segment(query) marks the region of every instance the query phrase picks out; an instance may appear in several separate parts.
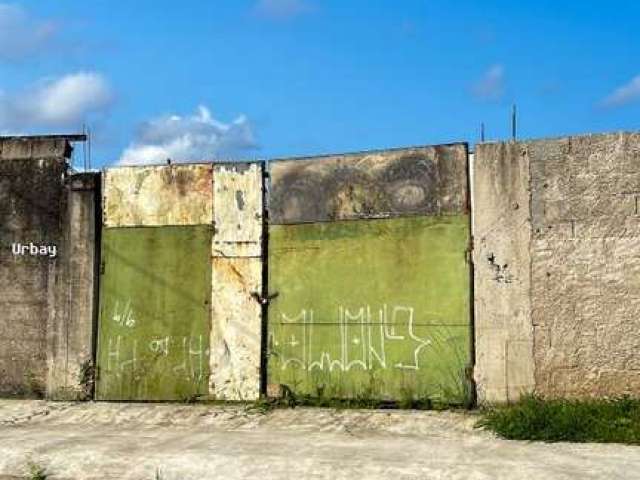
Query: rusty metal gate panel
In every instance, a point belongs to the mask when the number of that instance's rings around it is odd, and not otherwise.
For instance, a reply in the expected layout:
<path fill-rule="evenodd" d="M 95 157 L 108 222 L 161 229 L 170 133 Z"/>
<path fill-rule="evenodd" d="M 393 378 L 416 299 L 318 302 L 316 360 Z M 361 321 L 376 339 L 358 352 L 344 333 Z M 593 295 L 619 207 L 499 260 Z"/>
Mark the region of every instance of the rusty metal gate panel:
<path fill-rule="evenodd" d="M 446 403 L 467 403 L 473 393 L 468 376 L 471 359 L 470 267 L 467 254 L 470 244 L 470 222 L 467 201 L 467 147 L 463 144 L 274 163 L 271 169 L 271 192 L 272 222 L 269 228 L 268 282 L 270 295 L 277 295 L 269 304 L 268 329 L 268 384 L 283 384 L 299 395 L 398 400 L 426 399 Z"/>
<path fill-rule="evenodd" d="M 440 145 L 290 160 L 276 161 L 270 163 L 271 193 L 269 202 L 270 224 L 290 224 L 362 218 L 381 218 L 414 215 L 442 215 L 459 214 L 467 211 L 468 196 L 467 187 L 467 144 Z"/>
<path fill-rule="evenodd" d="M 104 188 L 103 222 L 106 227 L 189 225 L 211 224 L 213 217 L 212 164 L 175 165 L 134 167 L 124 167 L 107 169 L 104 174 Z"/>
<path fill-rule="evenodd" d="M 211 270 L 210 255 L 212 226 L 173 226 L 169 227 L 112 228 L 103 230 L 102 253 L 101 299 L 97 361 L 96 399 L 103 400 L 188 400 L 208 393 L 209 364 L 208 360 Z"/>
<path fill-rule="evenodd" d="M 262 309 L 258 300 L 262 293 L 263 165 L 259 163 L 241 164 L 217 164 L 214 169 L 214 220 L 215 228 L 212 246 L 212 290 L 211 365 L 210 392 L 215 398 L 229 400 L 253 400 L 259 398 L 260 384 Z"/>
<path fill-rule="evenodd" d="M 262 286 L 262 262 L 260 258 L 228 258 L 215 257 L 213 260 L 212 295 L 211 362 L 211 378 L 210 393 L 218 399 L 233 400 L 256 400 L 260 393 L 261 328 L 261 307 L 255 297 L 260 295 Z"/>
<path fill-rule="evenodd" d="M 261 163 L 236 163 L 234 164 L 219 164 L 214 166 L 214 218 L 215 232 L 213 246 L 213 256 L 228 257 L 260 257 L 262 253 L 262 238 L 263 194 L 262 183 L 263 169 Z"/>

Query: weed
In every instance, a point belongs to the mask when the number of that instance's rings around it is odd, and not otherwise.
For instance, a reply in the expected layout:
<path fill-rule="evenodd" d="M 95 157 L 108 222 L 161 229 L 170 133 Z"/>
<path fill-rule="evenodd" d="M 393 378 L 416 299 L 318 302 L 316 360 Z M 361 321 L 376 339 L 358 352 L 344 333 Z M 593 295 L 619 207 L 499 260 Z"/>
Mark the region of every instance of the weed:
<path fill-rule="evenodd" d="M 45 392 L 44 387 L 41 381 L 33 371 L 29 370 L 24 375 L 27 388 L 27 395 L 37 398 L 44 398 Z"/>
<path fill-rule="evenodd" d="M 276 399 L 272 399 L 261 397 L 259 399 L 253 402 L 247 406 L 246 410 L 249 412 L 255 412 L 265 414 L 278 407 L 280 402 Z"/>
<path fill-rule="evenodd" d="M 48 480 L 48 474 L 45 468 L 33 462 L 29 462 L 28 466 L 29 476 L 29 480 Z"/>
<path fill-rule="evenodd" d="M 78 381 L 81 388 L 80 400 L 90 400 L 93 398 L 95 386 L 96 370 L 92 360 L 87 360 L 81 364 Z"/>
<path fill-rule="evenodd" d="M 475 426 L 493 431 L 503 438 L 519 440 L 533 440 L 551 442 L 565 441 L 570 442 L 588 442 L 640 444 L 640 400 L 627 397 L 602 400 L 568 400 L 564 399 L 546 400 L 534 395 L 527 395 L 514 404 L 486 409 L 482 412 L 482 418 Z"/>

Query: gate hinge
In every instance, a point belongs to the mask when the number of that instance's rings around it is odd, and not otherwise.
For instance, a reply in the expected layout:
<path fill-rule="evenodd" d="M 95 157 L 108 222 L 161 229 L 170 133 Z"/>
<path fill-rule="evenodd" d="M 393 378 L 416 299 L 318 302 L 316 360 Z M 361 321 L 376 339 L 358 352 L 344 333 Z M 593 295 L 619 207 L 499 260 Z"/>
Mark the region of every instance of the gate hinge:
<path fill-rule="evenodd" d="M 251 297 L 255 299 L 260 305 L 268 305 L 271 301 L 279 296 L 279 293 L 277 292 L 270 294 L 265 297 L 261 295 L 257 292 L 251 292 Z"/>

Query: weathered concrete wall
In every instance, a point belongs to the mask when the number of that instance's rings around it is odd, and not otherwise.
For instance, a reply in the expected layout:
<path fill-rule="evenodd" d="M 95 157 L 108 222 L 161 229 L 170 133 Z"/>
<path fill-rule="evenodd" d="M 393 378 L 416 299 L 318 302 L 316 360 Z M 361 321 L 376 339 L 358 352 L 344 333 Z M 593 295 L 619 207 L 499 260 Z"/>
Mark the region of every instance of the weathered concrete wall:
<path fill-rule="evenodd" d="M 78 373 L 85 362 L 91 360 L 93 260 L 92 220 L 95 197 L 90 185 L 85 194 L 80 194 L 75 187 L 78 181 L 67 177 L 67 160 L 72 150 L 66 138 L 15 137 L 0 139 L 0 395 L 60 396 L 76 398 L 84 395 Z M 27 250 L 18 252 L 18 244 L 26 246 Z M 30 248 L 32 244 L 45 249 Z"/>
<path fill-rule="evenodd" d="M 476 157 L 476 317 L 478 372 L 479 384 L 486 384 L 485 400 L 513 400 L 513 394 L 522 387 L 549 396 L 611 396 L 625 394 L 640 395 L 640 319 L 640 261 L 640 218 L 638 212 L 638 197 L 640 193 L 640 134 L 607 134 L 506 144 L 480 145 Z M 500 337 L 507 338 L 504 365 L 501 369 Z M 509 338 L 518 339 L 520 350 L 511 357 Z M 494 253 L 494 261 L 489 261 L 489 253 Z M 517 379 L 508 373 L 516 371 Z"/>
<path fill-rule="evenodd" d="M 4 395 L 22 395 L 39 396 L 44 395 L 46 383 L 46 338 L 49 315 L 55 315 L 55 289 L 59 279 L 59 257 L 19 255 L 12 254 L 12 245 L 17 243 L 55 246 L 60 249 L 63 240 L 62 229 L 63 212 L 66 208 L 63 179 L 66 169 L 65 155 L 67 146 L 65 141 L 36 141 L 12 139 L 0 141 L 0 344 L 0 392 Z"/>
<path fill-rule="evenodd" d="M 479 402 L 499 402 L 517 399 L 521 391 L 531 391 L 534 385 L 533 370 L 533 327 L 531 323 L 530 278 L 530 248 L 531 240 L 529 159 L 524 148 L 518 144 L 478 144 L 474 160 L 474 290 L 476 363 L 474 372 Z"/>
<path fill-rule="evenodd" d="M 93 394 L 94 352 L 94 340 L 98 297 L 97 292 L 97 246 L 100 224 L 98 205 L 99 199 L 100 173 L 83 173 L 69 176 L 66 180 L 67 209 L 62 226 L 65 249 L 64 254 L 59 260 L 59 264 L 64 274 L 64 279 L 57 288 L 53 320 L 49 326 L 47 336 L 48 379 L 47 384 L 47 397 L 54 399 L 91 399 Z"/>

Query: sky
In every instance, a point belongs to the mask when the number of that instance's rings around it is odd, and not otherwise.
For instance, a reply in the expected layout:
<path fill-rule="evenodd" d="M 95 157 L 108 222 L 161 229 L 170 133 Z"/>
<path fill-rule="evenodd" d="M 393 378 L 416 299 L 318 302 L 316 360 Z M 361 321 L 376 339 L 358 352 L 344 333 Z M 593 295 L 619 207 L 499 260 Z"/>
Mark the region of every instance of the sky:
<path fill-rule="evenodd" d="M 518 104 L 518 137 L 531 138 L 598 132 L 640 129 L 640 1 L 556 1 L 333 0 L 137 0 L 133 2 L 57 0 L 53 2 L 26 0 L 7 3 L 0 1 L 0 134 L 77 133 L 88 127 L 92 140 L 92 166 L 100 168 L 113 165 L 205 160 L 266 159 L 464 141 L 478 143 L 481 122 L 485 124 L 487 140 L 509 139 L 511 104 Z"/>

